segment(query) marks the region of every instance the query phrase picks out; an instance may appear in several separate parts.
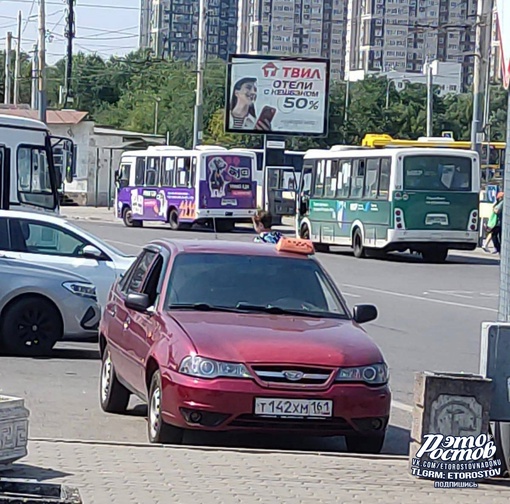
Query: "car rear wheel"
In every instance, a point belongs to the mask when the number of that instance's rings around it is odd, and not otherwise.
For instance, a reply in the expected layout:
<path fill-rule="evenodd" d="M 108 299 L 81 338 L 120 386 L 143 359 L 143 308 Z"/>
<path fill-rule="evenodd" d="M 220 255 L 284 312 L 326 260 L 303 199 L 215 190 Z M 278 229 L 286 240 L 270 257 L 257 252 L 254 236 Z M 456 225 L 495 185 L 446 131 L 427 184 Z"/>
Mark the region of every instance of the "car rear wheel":
<path fill-rule="evenodd" d="M 109 413 L 124 413 L 127 409 L 131 394 L 119 381 L 116 374 L 109 349 L 106 348 L 103 355 L 102 362 L 100 384 L 100 402 L 102 410 Z"/>
<path fill-rule="evenodd" d="M 152 376 L 149 393 L 148 416 L 148 438 L 151 443 L 174 444 L 178 444 L 182 443 L 184 434 L 184 429 L 173 426 L 164 422 L 162 415 L 162 397 L 163 391 L 161 381 L 161 374 L 157 370 Z"/>
<path fill-rule="evenodd" d="M 48 300 L 40 297 L 26 297 L 16 301 L 6 309 L 0 318 L 0 346 L 6 353 L 24 356 L 36 356 L 48 354 L 63 335 L 63 325 L 61 315 L 57 308 Z"/>
<path fill-rule="evenodd" d="M 383 447 L 385 439 L 385 435 L 383 433 L 382 435 L 370 436 L 355 435 L 351 436 L 346 436 L 345 438 L 347 449 L 350 453 L 373 454 L 379 454 Z"/>

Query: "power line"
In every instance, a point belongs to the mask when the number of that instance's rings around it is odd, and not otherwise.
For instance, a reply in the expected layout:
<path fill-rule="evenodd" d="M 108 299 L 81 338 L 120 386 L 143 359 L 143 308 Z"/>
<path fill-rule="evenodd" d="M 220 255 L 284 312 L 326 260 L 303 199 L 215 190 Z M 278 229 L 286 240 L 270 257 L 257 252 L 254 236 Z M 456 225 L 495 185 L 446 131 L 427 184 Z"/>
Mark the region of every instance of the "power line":
<path fill-rule="evenodd" d="M 81 9 L 88 8 L 102 9 L 106 9 L 127 10 L 140 11 L 139 7 L 132 6 L 114 5 L 89 4 L 88 4 L 84 4 L 82 5 L 76 6 Z M 29 4 L 27 3 L 35 4 L 35 0 L 0 0 L 0 2 L 18 3 L 22 3 Z M 49 5 L 62 5 L 62 2 L 52 1 L 47 1 L 46 4 Z M 147 7 L 145 10 L 149 10 Z"/>

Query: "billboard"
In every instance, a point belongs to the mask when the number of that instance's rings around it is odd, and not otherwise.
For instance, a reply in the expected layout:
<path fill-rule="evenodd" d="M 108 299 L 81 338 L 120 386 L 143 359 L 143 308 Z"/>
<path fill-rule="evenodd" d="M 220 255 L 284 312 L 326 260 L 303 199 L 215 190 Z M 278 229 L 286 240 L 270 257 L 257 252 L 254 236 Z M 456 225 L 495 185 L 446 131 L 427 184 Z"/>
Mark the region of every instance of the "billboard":
<path fill-rule="evenodd" d="M 299 58 L 252 55 L 230 55 L 227 75 L 225 129 L 229 133 L 291 135 L 326 136 L 328 128 L 329 72 L 329 60 L 320 58 Z"/>
<path fill-rule="evenodd" d="M 510 85 L 510 3 L 506 0 L 496 0 L 496 4 L 498 24 L 499 36 L 502 59 L 502 64 L 503 84 L 506 89 L 508 89 Z"/>

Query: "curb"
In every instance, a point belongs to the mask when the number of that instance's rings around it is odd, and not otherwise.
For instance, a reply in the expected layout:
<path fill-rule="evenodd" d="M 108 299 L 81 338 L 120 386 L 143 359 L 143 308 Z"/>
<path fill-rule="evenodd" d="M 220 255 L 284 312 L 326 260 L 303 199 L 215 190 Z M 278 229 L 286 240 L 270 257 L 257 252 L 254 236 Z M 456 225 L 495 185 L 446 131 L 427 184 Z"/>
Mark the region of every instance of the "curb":
<path fill-rule="evenodd" d="M 51 438 L 29 438 L 29 443 L 39 443 L 77 445 L 92 446 L 143 448 L 165 449 L 216 452 L 220 451 L 225 452 L 273 455 L 277 454 L 284 455 L 321 456 L 339 458 L 362 460 L 371 460 L 408 461 L 408 456 L 402 455 L 381 454 L 377 455 L 357 454 L 338 452 L 308 451 L 273 449 L 242 448 L 238 448 L 219 446 L 215 447 L 211 446 L 181 445 L 169 445 L 146 443 L 137 443 L 110 441 L 94 440 L 54 439 Z"/>

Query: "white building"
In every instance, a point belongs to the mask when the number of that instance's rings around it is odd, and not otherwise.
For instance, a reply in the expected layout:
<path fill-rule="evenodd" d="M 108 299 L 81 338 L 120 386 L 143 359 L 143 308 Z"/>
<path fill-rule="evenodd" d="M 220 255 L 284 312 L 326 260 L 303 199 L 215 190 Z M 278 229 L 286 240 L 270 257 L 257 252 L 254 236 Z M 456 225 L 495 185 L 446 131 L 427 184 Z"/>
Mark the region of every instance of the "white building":
<path fill-rule="evenodd" d="M 458 63 L 453 63 L 434 61 L 431 64 L 433 79 L 433 85 L 439 87 L 441 97 L 451 93 L 457 94 L 462 92 L 463 77 L 463 71 L 462 64 Z M 398 91 L 402 90 L 407 84 L 422 84 L 426 85 L 426 78 L 427 64 L 425 64 L 422 73 L 410 72 L 400 72 L 393 70 L 386 72 L 366 72 L 362 70 L 358 71 L 351 71 L 349 77 L 350 82 L 362 80 L 368 75 L 373 75 L 388 78 L 388 86 L 394 85 Z"/>

